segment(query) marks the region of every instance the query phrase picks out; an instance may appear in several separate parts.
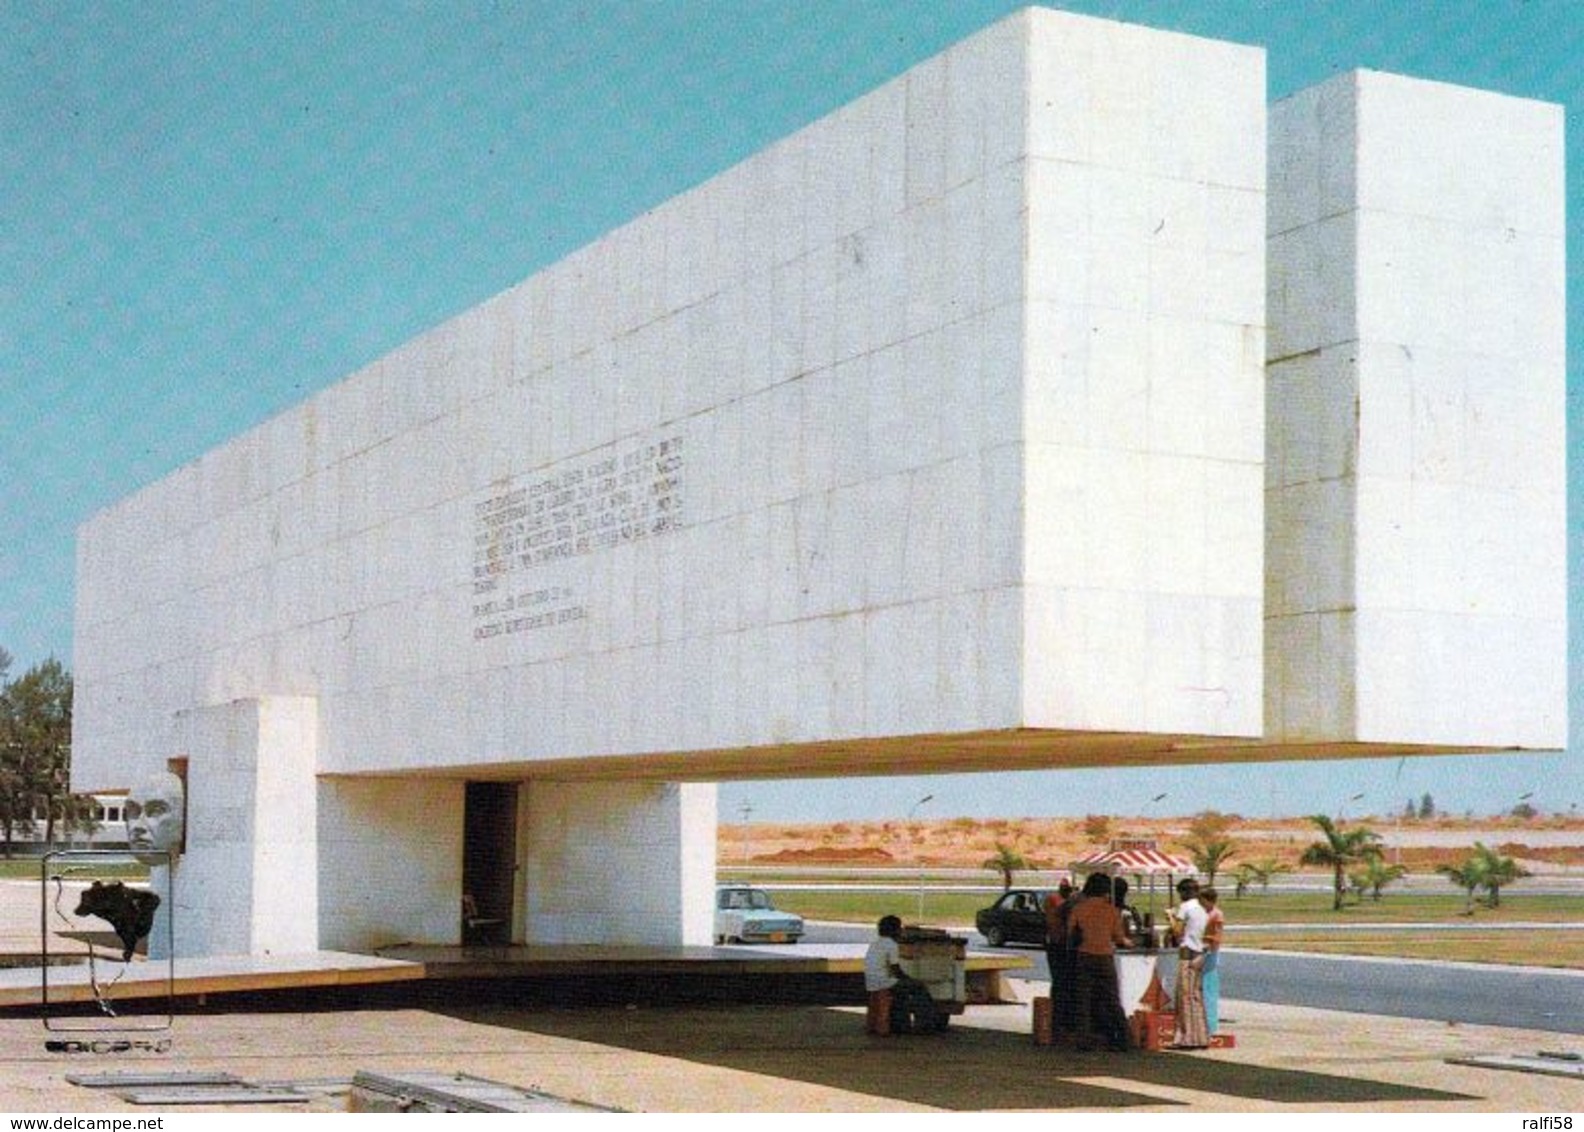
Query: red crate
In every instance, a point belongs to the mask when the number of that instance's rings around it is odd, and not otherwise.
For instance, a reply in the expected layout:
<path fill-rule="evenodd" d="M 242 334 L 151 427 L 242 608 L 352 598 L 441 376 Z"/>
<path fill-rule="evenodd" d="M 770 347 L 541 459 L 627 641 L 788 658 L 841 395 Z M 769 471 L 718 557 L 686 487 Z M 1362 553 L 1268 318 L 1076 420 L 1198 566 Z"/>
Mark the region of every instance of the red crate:
<path fill-rule="evenodd" d="M 1141 1010 L 1135 1012 L 1132 1017 L 1136 1044 L 1140 1049 L 1157 1051 L 1172 1043 L 1175 1032 L 1175 1013 L 1167 1011 Z"/>

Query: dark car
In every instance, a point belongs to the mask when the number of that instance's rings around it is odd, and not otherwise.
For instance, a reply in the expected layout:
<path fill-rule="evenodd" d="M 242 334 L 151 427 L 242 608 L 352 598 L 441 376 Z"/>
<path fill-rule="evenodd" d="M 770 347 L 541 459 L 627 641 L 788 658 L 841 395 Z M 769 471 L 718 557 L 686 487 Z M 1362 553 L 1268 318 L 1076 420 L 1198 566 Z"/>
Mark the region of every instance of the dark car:
<path fill-rule="evenodd" d="M 1047 892 L 1043 890 L 1025 889 L 1011 889 L 1004 893 L 995 904 L 976 913 L 975 926 L 991 946 L 1001 946 L 1007 943 L 1019 942 L 1044 945 L 1046 931 L 1043 907 Z"/>

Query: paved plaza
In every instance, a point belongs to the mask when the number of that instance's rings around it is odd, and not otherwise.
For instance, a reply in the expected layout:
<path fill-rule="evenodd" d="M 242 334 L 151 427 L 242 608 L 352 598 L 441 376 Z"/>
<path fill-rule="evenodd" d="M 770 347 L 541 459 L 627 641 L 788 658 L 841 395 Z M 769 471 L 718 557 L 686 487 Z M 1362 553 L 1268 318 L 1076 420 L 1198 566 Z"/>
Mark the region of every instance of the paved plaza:
<path fill-rule="evenodd" d="M 333 1087 L 361 1070 L 386 1073 L 414 1070 L 461 1072 L 596 1105 L 635 1111 L 974 1111 L 978 1110 L 1187 1111 L 1339 1110 L 1373 1112 L 1577 1111 L 1584 1107 L 1584 1080 L 1451 1065 L 1449 1058 L 1584 1049 L 1572 1035 L 1355 1014 L 1228 1000 L 1223 1011 L 1237 1048 L 1197 1053 L 1084 1054 L 1033 1045 L 1029 1004 L 971 1006 L 944 1036 L 882 1038 L 865 1035 L 859 1008 L 791 1002 L 681 1004 L 656 1001 L 577 1004 L 504 980 L 488 985 L 425 982 L 365 989 L 303 989 L 284 996 L 214 996 L 170 1025 L 167 1053 L 60 1054 L 45 1050 L 50 1033 L 36 1013 L 0 1012 L 0 1111 L 73 1113 L 134 1108 L 111 1093 L 72 1085 L 68 1073 L 224 1071 L 249 1082 L 329 1083 L 329 1089 L 308 1102 L 241 1109 L 339 1111 L 347 1097 Z M 15 880 L 0 883 L 0 953 L 18 956 L 38 950 L 38 887 Z"/>
<path fill-rule="evenodd" d="M 882 1039 L 865 1035 L 857 1008 L 770 1004 L 556 1006 L 472 1000 L 376 1009 L 227 1012 L 223 1006 L 173 1019 L 168 1054 L 62 1054 L 45 1052 L 45 1028 L 38 1018 L 0 1017 L 0 1110 L 40 1112 L 112 1111 L 133 1108 L 112 1094 L 68 1084 L 67 1073 L 221 1070 L 248 1081 L 322 1083 L 364 1070 L 387 1074 L 415 1070 L 461 1072 L 574 1100 L 632 1111 L 960 1111 L 999 1110 L 1159 1111 L 1566 1112 L 1584 1108 L 1584 1080 L 1450 1065 L 1448 1058 L 1498 1053 L 1530 1054 L 1578 1043 L 1556 1034 L 1396 1019 L 1228 1001 L 1238 1048 L 1198 1053 L 1081 1054 L 1032 1044 L 1028 1005 L 973 1007 L 944 1035 Z M 343 1109 L 347 1098 L 332 1091 L 301 1104 L 245 1108 L 323 1111 Z"/>

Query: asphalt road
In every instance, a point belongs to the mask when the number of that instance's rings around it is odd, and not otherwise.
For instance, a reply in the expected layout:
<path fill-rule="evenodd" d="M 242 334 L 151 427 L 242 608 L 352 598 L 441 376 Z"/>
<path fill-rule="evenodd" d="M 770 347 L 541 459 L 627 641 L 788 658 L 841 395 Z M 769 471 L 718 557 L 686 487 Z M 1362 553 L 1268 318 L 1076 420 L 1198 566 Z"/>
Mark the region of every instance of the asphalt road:
<path fill-rule="evenodd" d="M 1400 1017 L 1509 1027 L 1584 1035 L 1584 972 L 1542 971 L 1535 969 L 1397 960 L 1298 955 L 1231 949 L 1224 950 L 1221 963 L 1223 998 Z M 862 942 L 873 936 L 871 931 L 855 926 L 811 924 L 807 938 L 810 942 Z M 1021 946 L 1001 949 L 1029 957 L 1035 965 L 1026 977 L 1043 982 L 1050 977 L 1042 949 Z M 1160 975 L 1169 989 L 1175 977 L 1175 956 L 1164 955 Z M 976 932 L 968 934 L 975 949 L 991 950 Z"/>
<path fill-rule="evenodd" d="M 1403 1017 L 1584 1034 L 1584 973 L 1417 961 L 1298 956 L 1231 949 L 1224 952 L 1221 962 L 1223 996 L 1231 998 Z"/>

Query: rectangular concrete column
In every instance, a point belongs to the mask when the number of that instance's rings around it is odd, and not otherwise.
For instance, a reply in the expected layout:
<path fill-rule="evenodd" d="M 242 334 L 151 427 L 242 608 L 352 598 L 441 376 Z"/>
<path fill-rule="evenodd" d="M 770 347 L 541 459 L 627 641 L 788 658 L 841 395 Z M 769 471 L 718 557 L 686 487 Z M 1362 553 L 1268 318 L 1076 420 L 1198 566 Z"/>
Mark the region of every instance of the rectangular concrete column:
<path fill-rule="evenodd" d="M 525 942 L 552 944 L 591 943 L 671 945 L 708 945 L 712 939 L 716 836 L 716 786 L 709 784 L 585 782 L 574 783 L 533 780 L 527 784 L 527 861 Z"/>
<path fill-rule="evenodd" d="M 465 783 L 460 780 L 399 778 L 323 778 L 318 782 L 321 873 L 318 897 L 322 947 L 361 952 L 405 941 L 451 944 L 460 942 Z"/>
<path fill-rule="evenodd" d="M 1564 244 L 1563 117 L 1561 107 L 1387 74 L 1354 71 L 1275 104 L 1271 115 L 1267 654 L 1267 734 L 1271 739 L 1551 747 L 1566 743 Z"/>
<path fill-rule="evenodd" d="M 175 945 L 177 954 L 261 954 L 309 951 L 319 948 L 317 826 L 316 821 L 317 701 L 307 697 L 265 697 L 194 710 L 176 720 L 182 751 L 188 755 L 186 851 L 172 871 L 176 916 Z"/>

